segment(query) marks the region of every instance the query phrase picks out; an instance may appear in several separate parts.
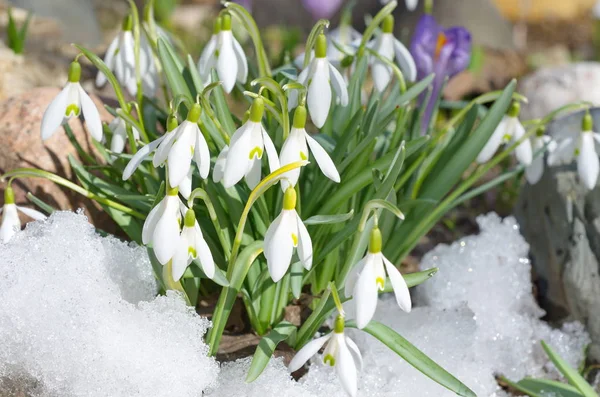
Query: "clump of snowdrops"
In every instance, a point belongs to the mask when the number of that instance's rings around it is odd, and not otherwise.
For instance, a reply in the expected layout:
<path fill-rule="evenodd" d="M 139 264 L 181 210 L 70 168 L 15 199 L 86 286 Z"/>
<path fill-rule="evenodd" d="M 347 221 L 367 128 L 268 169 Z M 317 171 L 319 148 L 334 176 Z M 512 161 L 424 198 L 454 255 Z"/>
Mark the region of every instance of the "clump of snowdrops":
<path fill-rule="evenodd" d="M 411 311 L 410 288 L 435 275 L 436 268 L 402 276 L 396 266 L 450 209 L 521 172 L 548 147 L 544 140 L 532 152 L 530 138 L 551 118 L 529 122 L 526 129 L 516 120 L 520 100 L 513 81 L 503 91 L 487 93 L 469 102 L 447 102 L 440 99 L 444 81 L 469 65 L 470 35 L 463 28 L 441 29 L 428 14 L 418 29 L 410 51 L 394 37 L 393 0 L 375 15 L 362 35 L 346 23 L 330 33 L 328 20 L 318 21 L 308 38 L 303 56 L 294 63 L 271 65 L 255 21 L 243 7 L 227 1 L 215 21 L 214 31 L 199 60 L 194 60 L 154 21 L 151 1 L 140 18 L 134 5 L 103 60 L 85 48 L 70 66 L 67 85 L 48 107 L 42 122 L 41 138 L 49 139 L 62 125 L 83 162 L 68 157 L 80 185 L 43 170 L 17 169 L 2 176 L 9 180 L 1 234 L 6 243 L 20 225 L 10 183 L 15 178 L 44 177 L 98 202 L 131 240 L 147 246 L 162 291 L 176 290 L 193 306 L 200 297 L 220 290 L 207 339 L 211 354 L 216 354 L 235 301 L 241 299 L 254 332 L 263 338 L 256 350 L 247 380 L 257 379 L 279 343 L 284 342 L 299 351 L 289 366 L 294 372 L 326 345 L 322 360 L 335 368 L 346 393 L 355 396 L 362 355 L 345 331 L 354 327 L 373 335 L 434 381 L 463 396 L 474 396 L 472 391 L 389 327 L 372 320 L 380 293 L 394 293 L 400 310 Z M 98 68 L 97 85 L 111 84 L 120 107 L 105 106 L 115 119 L 104 125 L 94 103 L 80 85 L 82 55 Z M 97 152 L 84 152 L 65 122 L 82 115 Z M 285 307 L 302 296 L 311 297 L 311 314 L 297 325 L 284 320 Z M 482 185 L 476 183 L 515 149 L 522 165 Z M 242 100 L 247 111 L 238 115 L 228 107 L 232 100 Z M 333 315 L 333 330 L 313 340 Z M 249 41 L 243 45 L 236 39 L 235 30 L 245 30 Z M 54 210 L 31 194 L 29 198 L 46 212 Z M 494 157 L 502 140 L 509 145 Z"/>

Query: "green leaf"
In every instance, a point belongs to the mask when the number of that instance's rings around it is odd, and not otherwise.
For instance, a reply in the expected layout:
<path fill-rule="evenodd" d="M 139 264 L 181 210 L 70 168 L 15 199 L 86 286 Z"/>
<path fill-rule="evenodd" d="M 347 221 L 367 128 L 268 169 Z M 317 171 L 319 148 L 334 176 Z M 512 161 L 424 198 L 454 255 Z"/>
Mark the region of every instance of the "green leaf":
<path fill-rule="evenodd" d="M 299 299 L 302 291 L 303 280 L 304 272 L 304 268 L 301 262 L 297 261 L 291 265 L 290 270 L 290 285 L 292 293 L 295 299 Z"/>
<path fill-rule="evenodd" d="M 413 85 L 397 98 L 396 100 L 398 104 L 397 106 L 404 106 L 414 99 L 427 89 L 430 85 L 435 77 L 435 74 L 430 74 L 418 82 Z"/>
<path fill-rule="evenodd" d="M 171 46 L 167 41 L 160 37 L 158 39 L 158 55 L 163 67 L 163 71 L 167 79 L 168 84 L 172 94 L 175 97 L 179 95 L 183 95 L 191 101 L 193 102 L 194 100 L 183 76 L 183 71 L 184 67 Z"/>
<path fill-rule="evenodd" d="M 541 379 L 525 378 L 515 383 L 503 377 L 500 379 L 513 388 L 532 397 L 543 397 L 548 395 L 552 395 L 558 397 L 582 397 L 582 394 L 574 387 L 568 384 L 552 380 Z"/>
<path fill-rule="evenodd" d="M 457 394 L 464 397 L 476 397 L 476 394 L 465 385 L 422 352 L 395 331 L 385 325 L 375 321 L 371 321 L 363 330 L 375 337 L 400 356 L 410 364 L 429 378 Z M 353 322 L 349 322 L 347 326 L 354 326 Z"/>
<path fill-rule="evenodd" d="M 252 360 L 246 380 L 247 384 L 257 379 L 267 366 L 276 348 L 279 343 L 286 340 L 295 334 L 297 330 L 296 326 L 286 321 L 281 321 L 265 336 L 261 340 L 258 345 Z"/>
<path fill-rule="evenodd" d="M 196 266 L 191 266 L 187 268 L 185 274 L 184 272 L 183 278 L 200 278 L 209 279 L 204 272 L 201 264 L 198 259 L 194 259 L 192 263 Z M 223 287 L 229 287 L 229 281 L 227 280 L 225 272 L 221 269 L 215 266 L 215 274 L 212 281 L 219 285 Z"/>
<path fill-rule="evenodd" d="M 28 192 L 27 195 L 28 200 L 32 202 L 35 205 L 48 214 L 52 214 L 56 210 L 51 206 L 46 203 L 34 195 L 30 192 Z"/>
<path fill-rule="evenodd" d="M 419 285 L 430 279 L 432 277 L 437 273 L 439 269 L 437 268 L 431 268 L 423 271 L 406 274 L 402 275 L 409 289 L 410 288 Z M 386 279 L 385 287 L 383 292 L 386 293 L 393 292 L 393 288 L 390 281 Z"/>
<path fill-rule="evenodd" d="M 541 342 L 543 348 L 550 359 L 556 367 L 569 382 L 572 385 L 579 390 L 584 397 L 598 397 L 598 395 L 587 381 L 561 357 L 544 341 Z"/>
<path fill-rule="evenodd" d="M 344 214 L 328 215 L 316 215 L 309 218 L 302 222 L 306 225 L 315 225 L 330 224 L 334 224 L 348 221 L 353 218 L 354 213 L 354 209 L 349 212 Z"/>
<path fill-rule="evenodd" d="M 364 225 L 366 222 L 372 211 L 379 209 L 385 209 L 392 213 L 398 218 L 404 220 L 404 214 L 393 204 L 386 200 L 380 199 L 373 199 L 368 202 L 363 210 L 363 216 L 362 214 L 360 225 Z"/>

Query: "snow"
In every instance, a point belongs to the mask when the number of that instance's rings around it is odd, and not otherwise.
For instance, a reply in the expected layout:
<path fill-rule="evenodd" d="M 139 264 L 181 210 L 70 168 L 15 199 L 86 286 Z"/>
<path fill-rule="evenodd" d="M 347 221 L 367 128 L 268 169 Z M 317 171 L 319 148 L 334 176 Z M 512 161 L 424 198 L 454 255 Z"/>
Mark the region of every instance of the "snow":
<path fill-rule="evenodd" d="M 245 379 L 251 360 L 247 358 L 219 366 L 207 356 L 207 348 L 202 339 L 210 323 L 194 314 L 176 294 L 155 298 L 156 287 L 144 249 L 124 244 L 113 238 L 100 238 L 82 216 L 70 213 L 57 213 L 44 222 L 31 224 L 8 244 L 0 247 L 0 341 L 0 389 L 5 378 L 37 380 L 43 387 L 42 397 L 111 396 L 200 396 L 203 391 L 209 397 L 239 396 L 244 397 L 345 397 L 333 370 L 316 359 L 300 382 L 293 381 L 281 358 L 272 360 L 265 371 L 254 383 L 246 384 Z M 439 267 L 439 272 L 430 280 L 413 290 L 415 306 L 410 315 L 401 311 L 390 296 L 383 296 L 374 319 L 392 327 L 472 389 L 479 396 L 507 396 L 496 384 L 495 376 L 503 375 L 515 381 L 525 376 L 557 376 L 538 343 L 544 339 L 575 367 L 579 364 L 589 338 L 579 323 L 565 324 L 562 329 L 552 329 L 539 318 L 544 314 L 533 299 L 526 245 L 513 218 L 502 220 L 495 214 L 478 218 L 482 233 L 461 240 L 449 246 L 440 245 L 423 259 L 422 268 Z M 359 380 L 359 396 L 397 396 L 444 397 L 454 395 L 413 368 L 379 342 L 364 332 L 348 330 L 363 352 L 364 367 Z"/>
<path fill-rule="evenodd" d="M 83 215 L 66 212 L 58 212 L 45 222 L 30 223 L 24 232 L 18 234 L 6 245 L 0 246 L 0 341 L 0 386 L 3 378 L 12 378 L 14 388 L 32 379 L 42 386 L 35 391 L 45 397 L 64 396 L 128 396 L 199 396 L 201 390 L 213 384 L 218 372 L 218 364 L 207 356 L 208 346 L 201 340 L 211 322 L 197 316 L 176 293 L 154 299 L 157 289 L 145 249 L 125 244 L 114 238 L 101 238 Z"/>

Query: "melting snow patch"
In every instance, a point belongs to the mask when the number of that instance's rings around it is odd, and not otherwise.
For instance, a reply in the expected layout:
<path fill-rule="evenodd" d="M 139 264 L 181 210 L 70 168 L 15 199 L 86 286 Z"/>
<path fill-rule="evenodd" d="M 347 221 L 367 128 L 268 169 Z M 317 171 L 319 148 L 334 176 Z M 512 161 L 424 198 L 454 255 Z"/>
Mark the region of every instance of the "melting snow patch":
<path fill-rule="evenodd" d="M 58 212 L 45 221 L 29 224 L 25 231 L 17 234 L 7 245 L 0 244 L 0 379 L 0 387 L 21 390 L 46 397 L 99 396 L 119 397 L 142 396 L 197 396 L 215 381 L 218 371 L 217 363 L 207 356 L 208 348 L 202 338 L 211 322 L 198 316 L 175 293 L 154 299 L 157 289 L 145 249 L 123 243 L 114 238 L 104 238 L 97 235 L 84 216 L 67 212 Z"/>

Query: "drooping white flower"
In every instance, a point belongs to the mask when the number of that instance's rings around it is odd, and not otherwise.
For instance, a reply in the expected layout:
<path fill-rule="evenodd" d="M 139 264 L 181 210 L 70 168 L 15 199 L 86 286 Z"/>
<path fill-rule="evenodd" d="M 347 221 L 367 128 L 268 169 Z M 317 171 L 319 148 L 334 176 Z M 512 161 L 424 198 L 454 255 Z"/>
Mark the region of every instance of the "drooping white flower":
<path fill-rule="evenodd" d="M 326 344 L 325 350 L 323 354 L 323 362 L 335 368 L 341 384 L 345 392 L 352 397 L 356 397 L 358 386 L 357 384 L 358 372 L 363 368 L 362 357 L 357 345 L 344 333 L 344 321 L 343 317 L 338 315 L 335 321 L 333 332 L 309 342 L 296 354 L 289 364 L 288 369 L 293 372 L 299 369 Z"/>
<path fill-rule="evenodd" d="M 411 82 L 415 82 L 417 75 L 417 71 L 415 62 L 409 51 L 399 40 L 394 37 L 394 16 L 388 15 L 384 20 L 382 24 L 382 31 L 369 46 L 374 51 L 382 57 L 396 62 L 407 80 Z M 372 57 L 372 75 L 375 87 L 380 92 L 384 92 L 392 78 L 393 73 L 392 68 L 376 57 Z"/>
<path fill-rule="evenodd" d="M 108 48 L 105 55 L 104 60 L 105 65 L 114 73 L 116 78 L 122 86 L 126 87 L 131 95 L 135 95 L 136 89 L 134 38 L 132 30 L 133 26 L 133 21 L 130 14 L 123 20 L 122 29 L 117 36 L 113 39 Z M 99 88 L 106 83 L 107 78 L 102 71 L 98 71 L 96 78 L 96 84 Z"/>
<path fill-rule="evenodd" d="M 267 260 L 267 264 L 271 277 L 274 282 L 278 282 L 286 273 L 291 263 L 294 248 L 297 248 L 297 253 L 300 260 L 305 269 L 309 270 L 312 266 L 313 252 L 311 239 L 305 226 L 295 209 L 296 205 L 296 193 L 293 187 L 288 187 L 284 193 L 283 208 L 280 214 L 271 224 L 265 233 L 264 242 L 264 253 Z"/>
<path fill-rule="evenodd" d="M 261 160 L 264 152 L 266 152 L 271 173 L 279 168 L 279 161 L 275 147 L 270 137 L 263 127 L 261 122 L 264 111 L 264 101 L 260 98 L 256 98 L 253 102 L 248 120 L 235 132 L 231 139 L 230 144 L 223 149 L 218 158 L 213 177 L 214 182 L 223 181 L 223 185 L 227 188 L 234 186 L 245 176 L 248 186 L 252 189 L 261 181 Z"/>
<path fill-rule="evenodd" d="M 383 291 L 385 287 L 386 277 L 386 273 L 389 278 L 392 285 L 397 303 L 400 308 L 406 312 L 411 312 L 411 299 L 408 287 L 403 277 L 396 267 L 385 257 L 381 251 L 382 245 L 381 233 L 378 227 L 374 227 L 371 232 L 369 247 L 367 255 L 353 268 L 352 272 L 348 275 L 345 286 L 345 295 L 348 297 L 352 296 L 356 305 L 356 321 L 358 328 L 364 328 L 371 320 L 375 312 L 378 301 L 378 290 Z"/>
<path fill-rule="evenodd" d="M 318 128 L 322 127 L 327 119 L 330 110 L 332 98 L 332 87 L 339 99 L 341 106 L 347 106 L 349 98 L 345 81 L 339 71 L 332 65 L 326 57 L 327 53 L 327 42 L 324 34 L 320 34 L 317 39 L 315 47 L 315 56 L 311 61 L 308 67 L 303 70 L 298 77 L 298 82 L 307 87 L 307 105 L 313 122 Z M 298 106 L 298 90 L 291 90 L 289 96 L 289 110 Z"/>
<path fill-rule="evenodd" d="M 556 148 L 548 155 L 548 165 L 552 166 L 571 163 L 575 158 L 577 161 L 577 168 L 579 176 L 584 185 L 589 189 L 593 189 L 596 185 L 600 171 L 600 163 L 596 145 L 600 144 L 600 134 L 593 131 L 593 122 L 589 112 L 584 115 L 582 123 L 582 131 L 576 135 L 568 137 L 557 144 Z"/>
<path fill-rule="evenodd" d="M 309 148 L 323 174 L 336 183 L 340 183 L 340 176 L 333 162 L 328 154 L 319 143 L 306 132 L 305 128 L 307 112 L 305 106 L 300 106 L 296 108 L 294 115 L 293 126 L 288 137 L 282 147 L 280 154 L 280 160 L 281 166 L 304 160 L 308 160 L 309 152 Z M 289 186 L 295 187 L 300 174 L 300 167 L 296 169 L 286 172 L 281 182 L 281 186 L 285 193 Z"/>
<path fill-rule="evenodd" d="M 419 0 L 405 0 L 405 2 L 407 10 L 412 11 L 413 11 L 416 9 Z M 383 6 L 384 5 L 390 2 L 392 0 L 380 0 L 380 2 Z"/>
<path fill-rule="evenodd" d="M 190 173 L 192 159 L 196 162 L 200 175 L 203 179 L 207 179 L 210 168 L 210 152 L 206 141 L 198 125 L 201 109 L 199 104 L 194 104 L 190 110 L 186 120 L 167 136 L 161 142 L 153 159 L 153 163 L 155 167 L 162 165 L 166 160 L 169 182 L 172 186 L 177 186 L 183 182 Z"/>
<path fill-rule="evenodd" d="M 172 277 L 177 282 L 183 275 L 185 271 L 194 259 L 198 258 L 202 267 L 203 271 L 208 278 L 213 279 L 215 272 L 215 265 L 211 251 L 204 238 L 193 209 L 191 208 L 186 211 L 184 219 L 184 225 L 180 237 L 178 245 L 172 260 Z"/>
<path fill-rule="evenodd" d="M 46 110 L 43 116 L 41 124 L 41 134 L 42 140 L 46 140 L 52 136 L 60 126 L 64 124 L 73 117 L 78 117 L 82 111 L 89 132 L 95 140 L 101 141 L 103 137 L 102 125 L 99 112 L 89 95 L 84 91 L 79 82 L 81 74 L 81 66 L 77 61 L 73 61 L 69 67 L 68 82 L 60 93 L 55 97 Z"/>
<path fill-rule="evenodd" d="M 231 16 L 226 12 L 222 17 L 218 18 L 215 23 L 213 34 L 203 51 L 199 60 L 198 65 L 199 73 L 205 85 L 208 85 L 211 81 L 211 70 L 215 67 L 219 78 L 223 83 L 224 92 L 230 93 L 235 85 L 236 80 L 242 83 L 246 82 L 248 75 L 248 66 L 246 57 L 242 47 L 233 35 L 231 27 Z"/>
<path fill-rule="evenodd" d="M 490 160 L 499 148 L 501 144 L 513 144 L 520 140 L 525 134 L 525 130 L 517 117 L 520 110 L 520 105 L 515 101 L 494 131 L 488 141 L 479 154 L 476 160 L 479 163 L 484 163 Z M 533 155 L 531 143 L 530 139 L 525 139 L 516 147 L 515 152 L 516 157 L 519 162 L 524 165 L 531 164 Z"/>
<path fill-rule="evenodd" d="M 172 259 L 176 252 L 180 239 L 180 222 L 181 218 L 180 205 L 180 201 L 177 188 L 169 188 L 166 195 L 149 213 L 144 223 L 142 233 L 142 240 L 143 244 L 151 246 L 157 259 L 161 264 L 165 265 Z"/>
<path fill-rule="evenodd" d="M 115 153 L 122 153 L 125 147 L 125 145 L 128 139 L 127 130 L 127 125 L 123 119 L 119 116 L 116 116 L 111 122 L 108 126 L 109 130 L 112 132 L 112 136 L 110 150 Z M 132 127 L 132 133 L 135 140 L 140 140 L 140 134 L 136 127 Z"/>
<path fill-rule="evenodd" d="M 544 171 L 544 156 L 541 154 L 534 158 L 529 166 L 525 170 L 525 175 L 529 184 L 534 185 L 541 179 Z M 542 126 L 536 133 L 536 135 L 531 138 L 532 149 L 534 154 L 541 150 L 547 146 L 550 152 L 554 149 L 555 143 L 550 137 L 544 134 L 544 129 Z"/>
<path fill-rule="evenodd" d="M 2 208 L 0 208 L 0 213 L 2 216 L 2 221 L 0 225 L 0 241 L 3 243 L 7 243 L 21 227 L 21 222 L 19 218 L 18 212 L 21 212 L 26 215 L 35 220 L 42 220 L 46 219 L 46 216 L 40 212 L 36 210 L 24 207 L 18 206 L 15 204 L 14 191 L 9 185 L 5 190 L 4 199 L 4 204 Z"/>
<path fill-rule="evenodd" d="M 159 148 L 159 147 L 163 141 L 171 141 L 174 139 L 178 125 L 177 122 L 177 118 L 173 115 L 168 117 L 167 126 L 167 132 L 162 136 L 138 149 L 137 153 L 133 156 L 123 171 L 122 180 L 128 180 L 142 163 L 145 160 L 150 157 L 151 153 Z M 188 173 L 182 180 L 178 186 L 179 192 L 186 200 L 190 196 L 192 189 L 192 182 L 193 168 L 189 167 Z M 163 164 L 165 160 L 164 159 L 168 157 L 168 152 L 165 153 L 161 150 L 161 156 L 162 162 L 158 163 L 157 167 Z M 165 150 L 165 147 L 160 148 Z"/>
<path fill-rule="evenodd" d="M 340 70 L 342 69 L 342 62 L 346 56 L 346 54 L 354 54 L 359 45 L 362 38 L 362 34 L 356 30 L 349 24 L 344 24 L 343 23 L 335 29 L 330 31 L 326 34 L 326 38 L 330 41 L 336 44 L 327 47 L 326 57 L 333 66 Z M 301 70 L 305 57 L 305 52 L 303 52 L 294 59 L 294 65 Z M 314 51 L 312 51 L 310 59 L 314 58 Z M 342 48 L 345 52 L 339 51 L 338 46 Z"/>

